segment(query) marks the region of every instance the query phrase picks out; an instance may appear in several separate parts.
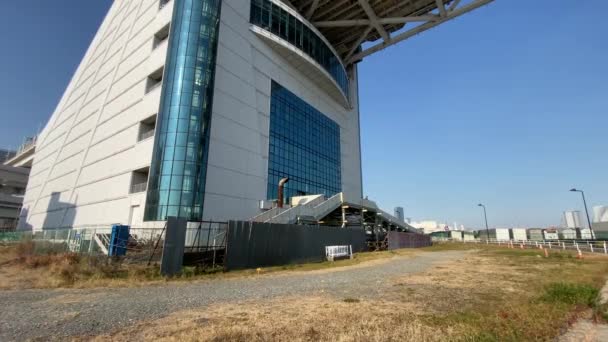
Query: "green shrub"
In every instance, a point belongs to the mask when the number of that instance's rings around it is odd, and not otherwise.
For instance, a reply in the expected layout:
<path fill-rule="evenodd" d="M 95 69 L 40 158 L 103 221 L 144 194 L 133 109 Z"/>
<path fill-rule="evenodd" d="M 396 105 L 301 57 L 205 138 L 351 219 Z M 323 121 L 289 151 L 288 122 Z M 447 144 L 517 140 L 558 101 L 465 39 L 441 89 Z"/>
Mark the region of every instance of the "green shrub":
<path fill-rule="evenodd" d="M 599 290 L 591 285 L 567 283 L 559 282 L 561 283 L 553 283 L 546 287 L 545 292 L 542 298 L 544 301 L 556 303 L 561 303 L 577 305 L 584 305 L 592 308 L 596 303 L 599 296 Z"/>

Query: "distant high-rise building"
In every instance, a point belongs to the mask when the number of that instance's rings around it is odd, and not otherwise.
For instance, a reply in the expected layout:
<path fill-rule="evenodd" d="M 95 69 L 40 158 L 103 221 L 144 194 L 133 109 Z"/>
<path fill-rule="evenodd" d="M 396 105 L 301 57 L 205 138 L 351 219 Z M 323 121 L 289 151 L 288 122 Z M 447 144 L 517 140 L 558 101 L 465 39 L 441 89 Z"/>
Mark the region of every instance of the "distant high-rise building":
<path fill-rule="evenodd" d="M 564 211 L 564 216 L 565 224 L 567 228 L 582 228 L 581 223 L 580 215 L 580 211 L 566 211 L 565 213 Z"/>
<path fill-rule="evenodd" d="M 399 220 L 403 221 L 405 220 L 404 213 L 404 208 L 402 207 L 395 207 L 394 212 L 394 216 L 398 218 Z"/>
<path fill-rule="evenodd" d="M 604 222 L 608 222 L 608 206 L 603 205 L 601 206 L 597 206 L 593 207 L 593 223 L 598 222 L 596 223 Z"/>

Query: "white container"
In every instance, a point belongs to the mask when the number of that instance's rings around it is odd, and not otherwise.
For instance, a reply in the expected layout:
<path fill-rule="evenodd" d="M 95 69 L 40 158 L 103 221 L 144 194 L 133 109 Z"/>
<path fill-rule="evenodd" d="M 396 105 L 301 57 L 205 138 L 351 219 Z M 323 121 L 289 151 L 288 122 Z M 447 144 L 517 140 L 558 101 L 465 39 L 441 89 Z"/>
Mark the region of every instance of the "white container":
<path fill-rule="evenodd" d="M 467 231 L 463 232 L 463 237 L 464 241 L 471 241 L 475 240 L 475 236 L 473 232 L 465 232 Z"/>
<path fill-rule="evenodd" d="M 496 240 L 503 241 L 509 241 L 510 239 L 510 234 L 509 229 L 495 229 L 495 234 Z M 492 235 L 492 230 L 490 234 Z"/>
<path fill-rule="evenodd" d="M 527 234 L 528 232 L 528 239 L 533 241 L 536 240 L 536 241 L 543 240 L 544 236 L 543 235 L 543 231 L 542 229 L 534 228 L 532 229 L 528 229 Z"/>
<path fill-rule="evenodd" d="M 573 240 L 577 238 L 577 234 L 575 229 L 566 228 L 566 229 L 561 230 L 561 238 L 567 240 Z"/>
<path fill-rule="evenodd" d="M 452 240 L 462 241 L 463 237 L 463 232 L 461 231 L 450 231 L 449 233 Z"/>
<path fill-rule="evenodd" d="M 559 238 L 557 231 L 544 231 L 544 239 L 547 240 L 558 240 Z"/>
<path fill-rule="evenodd" d="M 511 228 L 512 238 L 515 241 L 526 241 L 527 239 L 527 232 L 525 228 L 513 228 L 512 230 Z"/>
<path fill-rule="evenodd" d="M 584 240 L 591 240 L 592 238 L 591 232 L 590 229 L 586 228 L 580 230 L 581 234 L 581 239 Z"/>

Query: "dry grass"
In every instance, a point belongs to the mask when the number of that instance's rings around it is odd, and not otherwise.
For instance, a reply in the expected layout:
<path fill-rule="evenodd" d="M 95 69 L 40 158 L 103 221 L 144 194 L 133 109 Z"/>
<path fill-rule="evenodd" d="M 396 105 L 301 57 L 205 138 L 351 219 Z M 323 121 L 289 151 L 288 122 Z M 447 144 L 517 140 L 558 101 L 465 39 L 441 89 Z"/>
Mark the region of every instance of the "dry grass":
<path fill-rule="evenodd" d="M 259 303 L 254 302 L 235 305 L 217 305 L 201 310 L 179 312 L 157 321 L 138 325 L 110 336 L 96 337 L 96 341 L 108 340 L 120 341 L 124 340 L 185 341 L 368 341 L 441 341 L 448 336 L 456 337 L 462 331 L 461 327 L 455 326 L 433 327 L 425 324 L 414 316 L 409 316 L 407 306 L 386 302 L 380 302 L 365 300 L 340 300 L 327 297 L 316 297 L 296 298 L 290 297 Z"/>
<path fill-rule="evenodd" d="M 427 272 L 387 279 L 382 298 L 338 298 L 327 296 L 288 298 L 239 303 L 226 303 L 196 310 L 174 313 L 160 320 L 142 323 L 110 335 L 98 337 L 98 340 L 223 341 L 464 341 L 504 341 L 553 340 L 579 317 L 594 315 L 588 304 L 590 294 L 603 285 L 608 274 L 608 257 L 589 257 L 581 262 L 568 254 L 555 253 L 549 258 L 540 257 L 538 251 L 526 251 L 485 248 L 469 255 L 463 260 L 438 265 Z M 565 296 L 559 284 L 565 282 Z"/>
<path fill-rule="evenodd" d="M 402 258 L 413 256 L 420 251 L 411 250 L 387 251 L 355 254 L 353 259 L 338 260 L 334 262 L 325 262 L 298 264 L 228 272 L 221 272 L 221 269 L 209 270 L 201 270 L 191 267 L 185 267 L 181 276 L 168 279 L 160 275 L 158 265 L 149 266 L 143 265 L 124 264 L 117 260 L 113 260 L 106 257 L 91 257 L 55 251 L 51 245 L 45 246 L 29 241 L 13 246 L 0 246 L 0 290 L 15 289 L 50 288 L 83 288 L 106 287 L 133 287 L 163 284 L 169 281 L 202 281 L 221 278 L 256 277 L 267 275 L 293 274 L 295 272 L 309 272 L 318 273 L 338 271 L 355 267 L 362 267 L 378 265 L 397 257 Z"/>
<path fill-rule="evenodd" d="M 137 284 L 149 284 L 154 281 L 159 282 L 161 279 L 156 268 L 134 265 L 124 265 L 118 260 L 103 257 L 84 257 L 76 254 L 54 251 L 51 247 L 38 245 L 31 241 L 27 241 L 15 246 L 0 246 L 0 289 L 19 289 L 42 288 L 75 287 L 126 286 Z"/>

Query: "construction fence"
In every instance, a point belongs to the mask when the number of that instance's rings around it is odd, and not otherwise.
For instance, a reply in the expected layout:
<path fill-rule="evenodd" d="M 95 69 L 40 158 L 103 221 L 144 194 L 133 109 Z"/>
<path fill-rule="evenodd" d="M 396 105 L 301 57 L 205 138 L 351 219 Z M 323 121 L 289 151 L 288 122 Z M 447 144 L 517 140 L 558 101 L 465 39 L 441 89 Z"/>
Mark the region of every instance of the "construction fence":
<path fill-rule="evenodd" d="M 404 232 L 390 231 L 392 232 L 388 232 L 388 249 L 391 250 L 405 248 L 416 248 L 432 246 L 431 236 L 421 234 Z"/>
<path fill-rule="evenodd" d="M 363 229 L 334 227 L 313 225 L 275 224 L 247 221 L 232 221 L 228 222 L 212 222 L 188 223 L 185 236 L 183 265 L 210 267 L 222 266 L 227 270 L 250 268 L 322 261 L 326 258 L 325 252 L 327 246 L 349 246 L 351 253 L 365 252 L 370 250 L 368 243 L 374 238 Z M 114 234 L 111 226 L 38 231 L 40 232 L 20 232 L 0 233 L 0 244 L 11 244 L 27 241 L 33 241 L 38 254 L 67 252 L 93 256 L 119 256 L 124 263 L 143 264 L 157 264 L 161 262 L 166 239 L 166 227 L 160 228 L 124 227 L 129 230 L 124 234 Z M 425 247 L 431 245 L 430 236 L 404 232 L 390 232 L 384 237 L 382 250 L 391 249 Z"/>
<path fill-rule="evenodd" d="M 226 261 L 225 267 L 229 270 L 282 265 L 297 263 L 321 261 L 325 259 L 325 246 L 352 246 L 352 253 L 367 251 L 367 245 L 365 231 L 361 229 L 305 225 L 281 224 L 262 223 L 258 222 L 230 221 L 228 227 Z"/>
<path fill-rule="evenodd" d="M 92 256 L 111 255 L 110 250 L 112 243 L 119 245 L 124 249 L 124 263 L 159 263 L 162 255 L 166 232 L 166 228 L 148 228 L 130 227 L 127 240 L 119 239 L 112 242 L 112 226 L 100 226 L 98 227 L 49 230 L 34 232 L 10 232 L 0 233 L 0 244 L 14 244 L 27 241 L 33 241 L 35 246 L 35 253 L 73 253 Z M 226 232 L 227 224 L 223 222 L 202 222 L 195 224 L 190 224 L 186 231 L 184 264 L 207 263 L 213 264 L 221 262 L 226 244 Z"/>

